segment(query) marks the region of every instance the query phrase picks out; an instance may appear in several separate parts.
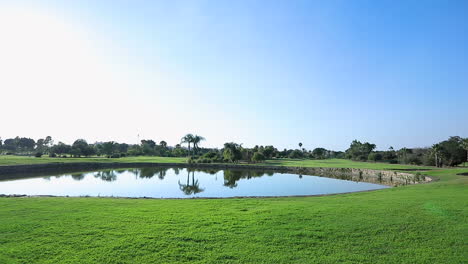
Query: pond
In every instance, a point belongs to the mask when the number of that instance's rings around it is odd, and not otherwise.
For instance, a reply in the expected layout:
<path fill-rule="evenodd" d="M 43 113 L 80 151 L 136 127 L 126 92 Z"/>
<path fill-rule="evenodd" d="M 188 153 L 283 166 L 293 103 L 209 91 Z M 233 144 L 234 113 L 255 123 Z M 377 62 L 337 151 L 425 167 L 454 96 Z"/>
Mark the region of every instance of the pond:
<path fill-rule="evenodd" d="M 357 182 L 323 177 L 274 172 L 247 170 L 199 170 L 179 168 L 143 167 L 145 168 L 99 170 L 91 172 L 60 174 L 8 180 L 0 181 L 0 194 L 13 195 L 13 194 L 67 196 L 102 196 L 127 197 L 176 198 L 211 197 L 279 196 L 318 195 L 373 190 L 387 188 L 387 186 L 363 182 Z"/>

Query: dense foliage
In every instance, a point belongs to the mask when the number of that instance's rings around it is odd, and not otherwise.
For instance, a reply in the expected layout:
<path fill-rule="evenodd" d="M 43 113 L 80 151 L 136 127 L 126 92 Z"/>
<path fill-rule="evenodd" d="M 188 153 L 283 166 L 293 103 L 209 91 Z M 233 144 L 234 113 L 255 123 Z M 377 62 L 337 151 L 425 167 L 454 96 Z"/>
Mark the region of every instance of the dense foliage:
<path fill-rule="evenodd" d="M 302 147 L 302 143 L 298 143 L 299 149 L 287 149 L 279 150 L 271 145 L 248 148 L 234 142 L 225 143 L 223 148 L 204 148 L 199 145 L 206 139 L 198 135 L 188 134 L 181 138 L 181 143 L 170 147 L 164 139 L 158 143 L 151 139 L 144 139 L 138 144 L 119 143 L 114 141 L 89 143 L 83 139 L 78 139 L 69 145 L 59 141 L 56 145 L 50 136 L 36 141 L 34 139 L 21 137 L 9 138 L 4 140 L 0 139 L 0 154 L 34 156 L 39 158 L 45 155 L 52 157 L 87 157 L 94 156 L 112 158 L 117 158 L 129 156 L 189 157 L 188 162 L 193 163 L 219 163 L 223 162 L 238 163 L 258 163 L 266 160 L 282 158 L 301 159 L 316 159 L 345 158 L 358 161 L 385 162 L 393 164 L 404 164 L 438 166 L 455 166 L 467 161 L 468 145 L 468 139 L 456 136 L 435 144 L 430 148 L 403 148 L 396 150 L 391 147 L 385 151 L 377 151 L 375 144 L 354 140 L 345 152 L 329 150 L 319 147 L 309 151 Z"/>

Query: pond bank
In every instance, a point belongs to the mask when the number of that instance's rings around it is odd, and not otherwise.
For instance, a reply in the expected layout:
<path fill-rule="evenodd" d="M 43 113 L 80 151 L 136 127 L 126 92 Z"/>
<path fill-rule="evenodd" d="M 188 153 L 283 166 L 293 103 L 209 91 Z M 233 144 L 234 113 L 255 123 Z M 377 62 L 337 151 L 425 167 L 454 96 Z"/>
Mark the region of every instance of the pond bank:
<path fill-rule="evenodd" d="M 151 163 L 147 162 L 137 163 L 112 163 L 79 162 L 75 163 L 54 163 L 40 164 L 20 165 L 0 166 L 0 180 L 19 178 L 23 178 L 34 175 L 59 172 L 64 173 L 104 169 L 132 168 L 139 167 L 163 167 L 167 168 L 174 167 L 196 169 L 221 170 L 225 169 L 246 170 L 261 170 L 295 174 L 327 177 L 347 180 L 368 182 L 393 186 L 424 183 L 433 181 L 434 179 L 430 177 L 417 174 L 395 171 L 351 168 L 308 167 L 271 166 L 261 165 L 223 164 L 199 164 L 177 163 Z"/>

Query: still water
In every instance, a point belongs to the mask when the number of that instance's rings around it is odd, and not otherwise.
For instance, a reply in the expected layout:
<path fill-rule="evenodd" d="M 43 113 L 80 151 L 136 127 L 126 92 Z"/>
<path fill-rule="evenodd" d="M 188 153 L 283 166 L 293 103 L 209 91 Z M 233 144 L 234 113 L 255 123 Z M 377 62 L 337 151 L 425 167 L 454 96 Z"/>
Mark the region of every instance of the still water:
<path fill-rule="evenodd" d="M 50 195 L 59 196 L 103 196 L 126 197 L 177 198 L 208 197 L 264 196 L 317 195 L 350 192 L 388 188 L 387 186 L 363 182 L 358 182 L 322 177 L 273 172 L 242 170 L 197 170 L 181 168 L 161 168 L 150 167 L 146 168 L 122 169 L 101 170 L 92 172 L 61 174 L 0 181 L 0 194 Z"/>

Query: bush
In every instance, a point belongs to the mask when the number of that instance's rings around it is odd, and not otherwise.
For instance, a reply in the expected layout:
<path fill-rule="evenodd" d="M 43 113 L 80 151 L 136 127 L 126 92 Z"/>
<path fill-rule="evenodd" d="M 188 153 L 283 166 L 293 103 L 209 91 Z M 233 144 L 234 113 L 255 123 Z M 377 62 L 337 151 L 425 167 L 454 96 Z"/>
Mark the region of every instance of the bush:
<path fill-rule="evenodd" d="M 52 158 L 54 158 L 58 156 L 54 153 L 52 153 L 48 156 Z"/>
<path fill-rule="evenodd" d="M 388 161 L 390 162 L 388 163 L 393 164 L 398 164 L 398 160 L 394 159 Z"/>
<path fill-rule="evenodd" d="M 119 154 L 114 154 L 109 157 L 111 158 L 119 158 L 122 156 Z"/>
<path fill-rule="evenodd" d="M 35 157 L 38 158 L 42 157 L 43 153 L 41 152 L 37 152 L 36 154 L 35 152 Z"/>
<path fill-rule="evenodd" d="M 265 160 L 265 155 L 264 157 L 263 153 L 259 152 L 255 152 L 252 157 L 252 161 L 255 162 L 261 162 Z"/>
<path fill-rule="evenodd" d="M 419 157 L 415 156 L 411 156 L 408 160 L 409 165 L 410 164 L 419 165 L 423 164 L 423 162 Z"/>
<path fill-rule="evenodd" d="M 289 154 L 289 158 L 295 159 L 302 158 L 303 156 L 303 152 L 299 150 L 295 150 L 293 151 Z"/>
<path fill-rule="evenodd" d="M 384 158 L 383 157 L 382 154 L 373 152 L 368 155 L 368 160 L 371 161 L 375 161 L 373 162 L 380 161 Z"/>

